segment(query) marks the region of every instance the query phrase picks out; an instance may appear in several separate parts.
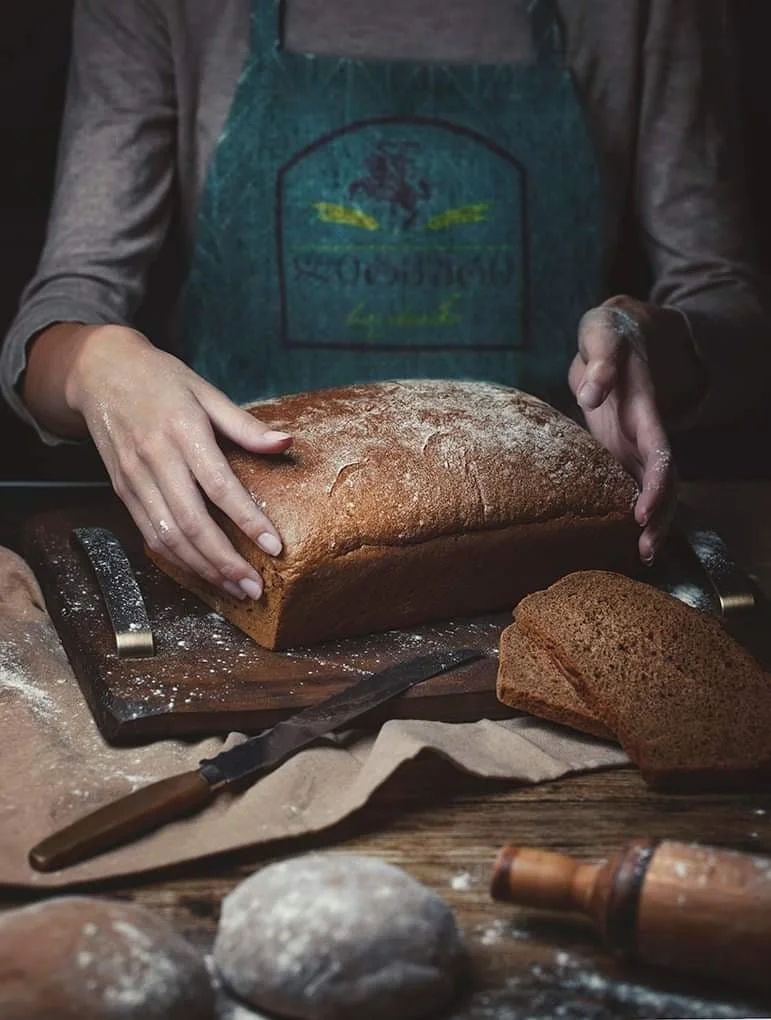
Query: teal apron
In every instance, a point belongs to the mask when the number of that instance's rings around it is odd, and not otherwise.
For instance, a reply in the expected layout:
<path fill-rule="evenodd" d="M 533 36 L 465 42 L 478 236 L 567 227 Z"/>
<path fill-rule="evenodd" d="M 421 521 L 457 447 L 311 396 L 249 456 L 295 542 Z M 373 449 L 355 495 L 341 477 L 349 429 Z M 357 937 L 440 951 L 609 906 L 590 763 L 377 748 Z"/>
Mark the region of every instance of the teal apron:
<path fill-rule="evenodd" d="M 530 15 L 536 59 L 533 63 L 468 66 L 346 60 L 287 53 L 280 46 L 281 1 L 252 0 L 251 46 L 224 131 L 213 156 L 199 212 L 192 260 L 182 304 L 182 356 L 194 369 L 237 401 L 358 381 L 414 377 L 486 379 L 515 385 L 564 405 L 567 373 L 581 314 L 598 301 L 601 288 L 601 191 L 595 155 L 571 74 L 564 65 L 554 0 L 530 0 Z"/>

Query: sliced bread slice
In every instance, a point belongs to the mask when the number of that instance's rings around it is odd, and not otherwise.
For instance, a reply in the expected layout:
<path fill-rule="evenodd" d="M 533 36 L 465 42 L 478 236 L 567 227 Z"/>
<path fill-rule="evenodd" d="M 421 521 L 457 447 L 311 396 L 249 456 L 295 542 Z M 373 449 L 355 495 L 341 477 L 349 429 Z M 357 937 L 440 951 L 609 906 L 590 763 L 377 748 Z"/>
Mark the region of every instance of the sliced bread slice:
<path fill-rule="evenodd" d="M 715 619 L 646 584 L 602 570 L 570 574 L 546 590 L 527 597 L 518 605 L 515 616 L 517 629 L 551 658 L 587 706 L 617 738 L 651 785 L 669 788 L 728 788 L 771 781 L 771 676 L 732 638 Z"/>
<path fill-rule="evenodd" d="M 613 734 L 580 697 L 552 658 L 534 642 L 521 633 L 517 625 L 512 623 L 501 635 L 496 697 L 504 704 L 520 711 L 606 739 L 614 739 Z"/>

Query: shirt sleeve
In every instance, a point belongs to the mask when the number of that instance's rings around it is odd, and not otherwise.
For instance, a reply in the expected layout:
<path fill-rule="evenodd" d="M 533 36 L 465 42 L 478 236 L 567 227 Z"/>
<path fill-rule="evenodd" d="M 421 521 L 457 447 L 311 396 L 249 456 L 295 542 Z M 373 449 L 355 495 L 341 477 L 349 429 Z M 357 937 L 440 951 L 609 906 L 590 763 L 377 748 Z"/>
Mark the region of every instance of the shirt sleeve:
<path fill-rule="evenodd" d="M 707 391 L 696 418 L 700 424 L 734 418 L 767 393 L 771 378 L 771 328 L 765 282 L 758 275 L 746 208 L 739 104 L 735 89 L 738 76 L 735 41 L 726 0 L 651 0 L 647 25 L 642 39 L 642 91 L 636 160 L 635 203 L 638 224 L 653 273 L 652 302 L 676 307 L 685 314 L 706 371 Z"/>
<path fill-rule="evenodd" d="M 76 0 L 67 101 L 62 127 L 55 192 L 45 244 L 36 274 L 25 290 L 0 356 L 0 387 L 9 404 L 51 444 L 59 440 L 38 427 L 20 399 L 17 386 L 25 367 L 27 343 L 40 331 L 57 322 L 130 324 L 143 295 L 147 271 L 162 243 L 170 220 L 175 155 L 176 113 L 173 61 L 165 21 L 151 0 Z"/>

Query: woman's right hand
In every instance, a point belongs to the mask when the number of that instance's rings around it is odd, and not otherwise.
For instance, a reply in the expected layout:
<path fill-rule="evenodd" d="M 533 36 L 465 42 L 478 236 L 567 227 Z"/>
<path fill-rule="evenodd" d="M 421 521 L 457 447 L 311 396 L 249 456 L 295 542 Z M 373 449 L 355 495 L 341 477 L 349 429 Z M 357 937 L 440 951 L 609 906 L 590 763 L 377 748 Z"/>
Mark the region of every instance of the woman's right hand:
<path fill-rule="evenodd" d="M 271 431 L 176 358 L 154 347 L 144 336 L 124 326 L 61 326 L 72 349 L 64 379 L 63 399 L 69 413 L 82 418 L 106 466 L 116 493 L 127 507 L 150 549 L 182 569 L 198 575 L 236 597 L 258 599 L 264 590 L 260 575 L 237 551 L 207 510 L 203 494 L 269 555 L 279 555 L 282 547 L 278 532 L 234 474 L 216 440 L 216 433 L 257 454 L 280 454 L 292 443 L 289 434 Z M 31 350 L 28 376 L 34 380 L 43 353 L 35 349 L 44 337 L 43 333 Z"/>

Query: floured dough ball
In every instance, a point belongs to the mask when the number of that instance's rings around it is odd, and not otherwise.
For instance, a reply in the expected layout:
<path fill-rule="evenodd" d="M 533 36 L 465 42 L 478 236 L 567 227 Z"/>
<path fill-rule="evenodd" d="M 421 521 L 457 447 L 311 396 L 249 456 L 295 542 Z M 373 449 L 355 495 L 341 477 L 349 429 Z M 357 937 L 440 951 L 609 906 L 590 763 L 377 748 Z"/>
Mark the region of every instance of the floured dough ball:
<path fill-rule="evenodd" d="M 450 908 L 435 894 L 401 870 L 378 859 L 333 853 L 316 853 L 268 866 L 238 886 L 224 901 L 213 957 L 225 986 L 253 1007 L 300 1020 L 394 1020 L 426 1016 L 450 1002 L 466 960 L 464 944 Z"/>
<path fill-rule="evenodd" d="M 193 1020 L 212 1020 L 214 994 L 203 958 L 161 918 L 146 909 L 131 904 L 86 897 L 64 897 L 39 903 L 0 915 L 0 1017 L 4 1020 Z"/>

